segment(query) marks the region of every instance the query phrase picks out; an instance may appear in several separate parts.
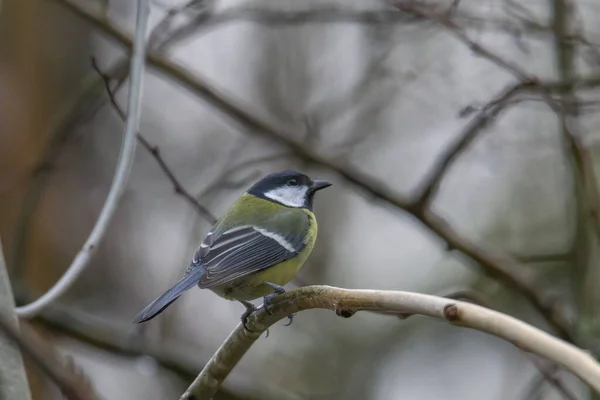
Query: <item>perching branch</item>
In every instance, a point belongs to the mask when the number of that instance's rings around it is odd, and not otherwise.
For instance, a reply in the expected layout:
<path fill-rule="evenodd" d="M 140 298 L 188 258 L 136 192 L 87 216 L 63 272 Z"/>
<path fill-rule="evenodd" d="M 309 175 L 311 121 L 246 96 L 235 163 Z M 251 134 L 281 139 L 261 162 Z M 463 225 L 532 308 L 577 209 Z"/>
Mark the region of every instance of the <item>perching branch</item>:
<path fill-rule="evenodd" d="M 349 167 L 338 165 L 327 157 L 318 154 L 292 138 L 300 136 L 284 128 L 273 125 L 249 106 L 241 106 L 229 96 L 216 89 L 186 69 L 151 51 L 147 56 L 148 65 L 160 71 L 238 123 L 242 124 L 250 133 L 264 136 L 289 148 L 300 158 L 311 163 L 327 167 L 351 184 L 360 189 L 369 196 L 395 208 L 408 212 L 438 237 L 447 243 L 448 248 L 457 250 L 467 256 L 481 266 L 484 273 L 503 282 L 523 295 L 560 335 L 571 342 L 575 341 L 566 317 L 562 311 L 546 301 L 545 297 L 538 292 L 538 288 L 526 273 L 525 268 L 513 257 L 476 245 L 461 235 L 439 216 L 429 210 L 425 212 L 412 202 L 387 187 L 381 182 L 361 172 Z M 52 0 L 61 4 L 83 19 L 127 48 L 132 47 L 129 35 L 100 17 L 96 12 L 71 0 Z M 548 89 L 557 86 L 556 82 L 527 81 L 523 84 L 531 84 Z M 593 76 L 589 79 L 597 80 L 597 76 Z"/>
<path fill-rule="evenodd" d="M 213 225 L 218 219 L 186 189 L 177 178 L 174 173 L 169 167 L 160 153 L 160 149 L 157 145 L 153 145 L 141 132 L 137 132 L 136 137 L 138 141 L 150 154 L 155 160 L 165 175 L 172 183 L 175 193 L 181 196 L 204 218 Z M 126 123 L 127 116 L 117 102 L 113 92 L 110 86 L 110 77 L 103 73 L 97 64 L 95 59 L 92 59 L 92 67 L 98 74 L 104 82 L 104 86 L 112 106 L 122 121 Z"/>
<path fill-rule="evenodd" d="M 149 0 L 138 0 L 135 37 L 133 45 L 133 52 L 131 66 L 131 80 L 128 99 L 129 116 L 126 123 L 122 146 L 113 182 L 102 210 L 92 231 L 81 249 L 65 273 L 51 289 L 34 302 L 16 309 L 17 313 L 20 317 L 32 317 L 49 304 L 65 293 L 85 269 L 100 243 L 117 208 L 121 197 L 125 190 L 135 153 L 135 136 L 139 125 L 144 68 L 145 52 L 145 35 L 150 11 Z"/>
<path fill-rule="evenodd" d="M 337 315 L 346 318 L 351 317 L 355 312 L 364 310 L 416 314 L 432 317 L 455 325 L 479 330 L 509 341 L 522 350 L 536 354 L 564 367 L 589 385 L 595 391 L 600 392 L 600 366 L 590 354 L 549 334 L 510 316 L 473 304 L 424 294 L 396 291 L 360 290 L 345 289 L 328 286 L 308 286 L 289 291 L 275 298 L 270 309 L 272 316 L 262 309 L 250 317 L 247 326 L 251 332 L 247 331 L 242 325 L 238 325 L 213 356 L 201 373 L 181 397 L 181 399 L 208 400 L 215 394 L 224 380 L 252 345 L 267 328 L 288 315 L 304 310 L 318 308 L 335 311 Z"/>

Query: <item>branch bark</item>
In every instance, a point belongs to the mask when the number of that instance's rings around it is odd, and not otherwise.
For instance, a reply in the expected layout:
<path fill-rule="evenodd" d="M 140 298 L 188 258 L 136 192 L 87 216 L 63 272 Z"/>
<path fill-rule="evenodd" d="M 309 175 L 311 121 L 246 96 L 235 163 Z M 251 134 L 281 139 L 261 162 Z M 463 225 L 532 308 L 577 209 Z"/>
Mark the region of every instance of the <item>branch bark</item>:
<path fill-rule="evenodd" d="M 416 293 L 396 291 L 358 290 L 345 289 L 328 286 L 308 286 L 289 291 L 275 298 L 270 309 L 271 315 L 262 308 L 250 317 L 247 326 L 249 331 L 239 324 L 217 351 L 200 374 L 182 396 L 180 400 L 208 400 L 216 393 L 223 381 L 253 344 L 267 328 L 288 315 L 305 310 L 318 308 L 331 310 L 343 318 L 348 318 L 358 311 L 374 311 L 404 314 L 417 314 L 441 320 L 454 325 L 476 329 L 509 341 L 525 351 L 537 354 L 565 368 L 585 382 L 596 391 L 600 393 L 600 366 L 589 353 L 513 317 L 477 305 L 435 296 Z"/>

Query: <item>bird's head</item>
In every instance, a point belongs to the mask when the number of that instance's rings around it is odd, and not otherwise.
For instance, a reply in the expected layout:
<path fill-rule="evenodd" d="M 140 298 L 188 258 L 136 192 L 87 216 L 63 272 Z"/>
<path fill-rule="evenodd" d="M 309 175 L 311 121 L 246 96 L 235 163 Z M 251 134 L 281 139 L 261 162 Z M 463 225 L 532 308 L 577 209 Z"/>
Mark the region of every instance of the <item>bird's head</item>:
<path fill-rule="evenodd" d="M 294 171 L 283 171 L 270 174 L 264 177 L 253 185 L 248 191 L 249 194 L 272 201 L 279 203 L 288 207 L 312 209 L 312 203 L 314 194 L 318 191 L 332 185 L 331 183 L 323 180 L 313 180 L 309 177 L 301 173 Z"/>

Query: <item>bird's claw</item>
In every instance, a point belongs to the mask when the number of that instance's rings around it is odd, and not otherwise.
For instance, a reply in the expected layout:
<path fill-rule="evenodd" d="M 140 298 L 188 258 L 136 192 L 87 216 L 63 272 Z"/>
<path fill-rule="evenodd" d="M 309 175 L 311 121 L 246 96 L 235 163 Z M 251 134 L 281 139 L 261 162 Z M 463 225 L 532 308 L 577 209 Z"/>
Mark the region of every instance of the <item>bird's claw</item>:
<path fill-rule="evenodd" d="M 293 320 L 296 314 L 292 314 L 287 317 L 288 319 L 288 323 L 284 324 L 284 326 L 290 326 L 293 322 Z"/>
<path fill-rule="evenodd" d="M 279 295 L 277 293 L 273 293 L 263 297 L 263 306 L 265 310 L 268 314 L 273 315 L 273 314 L 269 309 L 270 304 L 271 300 L 277 296 Z"/>
<path fill-rule="evenodd" d="M 241 321 L 244 328 L 249 332 L 254 332 L 248 328 L 247 325 L 248 319 L 251 314 L 259 308 L 255 306 L 251 303 L 247 302 L 240 302 L 246 307 L 246 311 L 241 315 Z"/>
<path fill-rule="evenodd" d="M 286 291 L 282 286 L 278 285 L 268 282 L 265 283 L 270 286 L 274 289 L 274 293 L 269 294 L 263 297 L 263 306 L 265 310 L 268 314 L 273 315 L 273 314 L 269 309 L 269 307 L 271 300 L 281 294 L 285 293 Z M 284 326 L 289 326 L 292 324 L 295 314 L 293 314 L 288 316 L 288 323 L 284 324 Z"/>

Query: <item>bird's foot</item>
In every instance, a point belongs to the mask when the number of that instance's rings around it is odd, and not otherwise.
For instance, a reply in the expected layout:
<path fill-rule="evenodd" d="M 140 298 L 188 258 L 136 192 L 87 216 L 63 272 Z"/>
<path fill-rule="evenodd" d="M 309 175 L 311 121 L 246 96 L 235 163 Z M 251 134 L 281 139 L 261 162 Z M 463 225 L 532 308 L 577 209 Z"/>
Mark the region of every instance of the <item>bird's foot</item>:
<path fill-rule="evenodd" d="M 274 289 L 274 294 L 282 294 L 286 292 L 285 288 L 282 286 L 275 284 L 271 282 L 265 282 L 265 284 L 266 284 Z"/>
<path fill-rule="evenodd" d="M 279 285 L 269 282 L 265 282 L 265 284 L 273 288 L 274 292 L 263 297 L 263 306 L 265 310 L 265 311 L 271 315 L 273 315 L 269 308 L 270 303 L 273 298 L 277 297 L 277 296 L 286 292 L 285 288 Z"/>
<path fill-rule="evenodd" d="M 239 301 L 246 307 L 246 311 L 241 315 L 241 321 L 243 325 L 243 326 L 247 331 L 252 332 L 246 325 L 249 317 L 251 314 L 259 308 L 253 304 L 247 301 Z"/>
<path fill-rule="evenodd" d="M 274 293 L 269 294 L 263 297 L 263 306 L 266 312 L 273 316 L 273 313 L 269 309 L 269 307 L 271 300 L 281 294 L 285 293 L 287 291 L 282 286 L 269 282 L 264 282 L 270 286 L 274 289 Z M 295 314 L 291 314 L 293 315 L 288 316 L 289 322 L 283 326 L 289 326 L 292 324 Z"/>
<path fill-rule="evenodd" d="M 269 309 L 270 303 L 272 299 L 279 295 L 278 293 L 271 293 L 273 294 L 269 294 L 263 297 L 263 306 L 265 310 L 268 314 L 273 315 L 273 314 Z"/>

